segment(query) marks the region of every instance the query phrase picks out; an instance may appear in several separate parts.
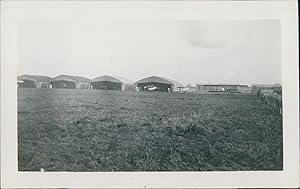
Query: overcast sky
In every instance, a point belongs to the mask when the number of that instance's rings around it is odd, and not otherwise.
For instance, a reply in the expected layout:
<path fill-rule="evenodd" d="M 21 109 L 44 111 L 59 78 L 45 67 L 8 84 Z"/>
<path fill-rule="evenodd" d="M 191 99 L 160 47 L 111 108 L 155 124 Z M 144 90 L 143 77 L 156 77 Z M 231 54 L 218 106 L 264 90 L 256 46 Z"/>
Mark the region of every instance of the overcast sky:
<path fill-rule="evenodd" d="M 153 75 L 167 77 L 185 84 L 208 83 L 230 83 L 243 84 L 266 83 L 281 83 L 281 65 L 280 22 L 275 20 L 221 21 L 178 21 L 125 20 L 121 21 L 106 21 L 80 23 L 74 22 L 43 22 L 21 23 L 19 29 L 19 60 L 18 75 L 25 74 L 46 75 L 52 77 L 63 74 L 84 76 L 91 79 L 103 75 L 113 75 L 127 78 L 134 81 Z"/>

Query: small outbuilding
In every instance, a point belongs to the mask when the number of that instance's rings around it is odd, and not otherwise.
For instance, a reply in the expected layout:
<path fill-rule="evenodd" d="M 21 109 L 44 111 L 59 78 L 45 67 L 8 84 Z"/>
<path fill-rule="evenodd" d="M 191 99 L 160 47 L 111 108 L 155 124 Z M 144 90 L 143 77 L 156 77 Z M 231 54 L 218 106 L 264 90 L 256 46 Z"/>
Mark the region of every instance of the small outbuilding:
<path fill-rule="evenodd" d="M 271 90 L 276 91 L 281 93 L 282 90 L 282 86 L 279 84 L 253 84 L 252 87 L 252 92 L 258 94 L 260 91 L 265 90 Z"/>
<path fill-rule="evenodd" d="M 198 84 L 197 87 L 197 91 L 200 93 L 239 93 L 238 90 L 243 88 L 247 88 L 248 87 L 247 85 L 233 84 Z"/>
<path fill-rule="evenodd" d="M 27 74 L 19 76 L 18 75 L 17 82 L 18 87 L 25 88 L 49 88 L 50 84 L 49 82 L 51 79 L 51 78 L 47 76 L 33 75 L 25 75 Z"/>
<path fill-rule="evenodd" d="M 237 88 L 237 92 L 240 93 L 247 94 L 252 93 L 252 87 L 246 86 L 240 86 Z"/>
<path fill-rule="evenodd" d="M 113 76 L 104 75 L 91 80 L 91 89 L 102 90 L 133 90 L 135 89 L 134 82 L 129 80 L 125 78 Z"/>
<path fill-rule="evenodd" d="M 90 79 L 84 77 L 78 76 L 60 75 L 61 76 L 54 77 L 54 78 L 50 80 L 50 88 L 57 88 L 74 89 L 89 89 L 90 87 Z"/>
<path fill-rule="evenodd" d="M 137 90 L 140 91 L 158 91 L 167 92 L 171 92 L 179 90 L 183 87 L 183 85 L 176 81 L 166 78 L 156 76 L 152 76 L 140 80 L 136 82 L 135 82 Z"/>

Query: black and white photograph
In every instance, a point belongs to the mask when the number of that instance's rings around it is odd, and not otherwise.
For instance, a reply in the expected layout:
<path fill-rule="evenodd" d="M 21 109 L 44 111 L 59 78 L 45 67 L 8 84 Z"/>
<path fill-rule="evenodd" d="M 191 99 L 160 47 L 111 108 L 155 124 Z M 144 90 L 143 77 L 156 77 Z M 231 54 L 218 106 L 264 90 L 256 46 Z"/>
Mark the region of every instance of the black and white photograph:
<path fill-rule="evenodd" d="M 280 33 L 280 22 L 276 20 L 244 20 L 232 21 L 189 20 L 187 21 L 133 21 L 85 23 L 24 23 L 19 28 L 18 103 L 18 170 L 23 171 L 179 171 L 254 170 L 282 170 L 282 103 Z"/>
<path fill-rule="evenodd" d="M 279 173 L 285 171 L 285 127 L 289 126 L 284 118 L 289 103 L 284 101 L 284 94 L 289 94 L 289 88 L 283 76 L 286 56 L 284 46 L 283 34 L 285 25 L 280 18 L 260 18 L 242 19 L 193 17 L 180 19 L 158 9 L 161 19 L 144 16 L 139 19 L 136 15 L 150 14 L 145 10 L 146 14 L 137 8 L 137 13 L 126 12 L 110 18 L 113 13 L 108 13 L 116 7 L 115 12 L 124 7 L 116 4 L 89 8 L 84 7 L 86 15 L 74 4 L 74 9 L 61 6 L 51 13 L 52 6 L 30 7 L 37 12 L 26 13 L 34 19 L 20 18 L 14 31 L 16 48 L 15 55 L 14 78 L 9 85 L 16 93 L 16 131 L 16 171 L 21 174 L 34 173 L 38 174 L 55 173 L 165 173 L 196 173 L 258 172 L 273 171 Z M 59 19 L 59 11 L 64 12 L 78 16 Z M 43 19 L 44 9 L 50 16 Z M 33 15 L 42 15 L 40 19 Z"/>

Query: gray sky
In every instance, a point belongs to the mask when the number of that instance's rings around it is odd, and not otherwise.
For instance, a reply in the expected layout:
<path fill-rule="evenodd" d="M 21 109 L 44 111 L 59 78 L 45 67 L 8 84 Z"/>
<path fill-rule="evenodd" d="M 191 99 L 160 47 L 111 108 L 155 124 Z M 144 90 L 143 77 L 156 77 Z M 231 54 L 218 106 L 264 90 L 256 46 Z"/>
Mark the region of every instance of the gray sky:
<path fill-rule="evenodd" d="M 25 74 L 47 75 L 52 77 L 63 74 L 84 76 L 91 79 L 103 75 L 112 75 L 125 77 L 134 81 L 150 76 L 155 75 L 177 80 L 183 84 L 210 83 L 238 83 L 242 84 L 265 83 L 281 83 L 281 54 L 280 31 L 280 22 L 275 20 L 250 20 L 238 21 L 212 20 L 192 21 L 122 20 L 117 21 L 79 22 L 43 22 L 21 23 L 19 29 L 19 60 L 18 75 Z"/>

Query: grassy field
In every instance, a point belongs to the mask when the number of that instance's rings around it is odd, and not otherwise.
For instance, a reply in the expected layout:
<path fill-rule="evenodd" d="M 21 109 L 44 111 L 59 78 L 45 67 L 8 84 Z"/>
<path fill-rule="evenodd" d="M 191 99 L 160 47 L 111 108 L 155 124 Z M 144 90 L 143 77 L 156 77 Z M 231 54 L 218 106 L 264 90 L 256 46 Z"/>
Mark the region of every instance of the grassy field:
<path fill-rule="evenodd" d="M 247 95 L 207 95 L 149 92 L 100 91 L 61 89 L 24 89 L 18 88 L 18 165 L 20 171 L 38 171 L 43 168 L 47 171 L 191 171 L 234 170 L 282 170 L 282 117 L 255 96 Z"/>

